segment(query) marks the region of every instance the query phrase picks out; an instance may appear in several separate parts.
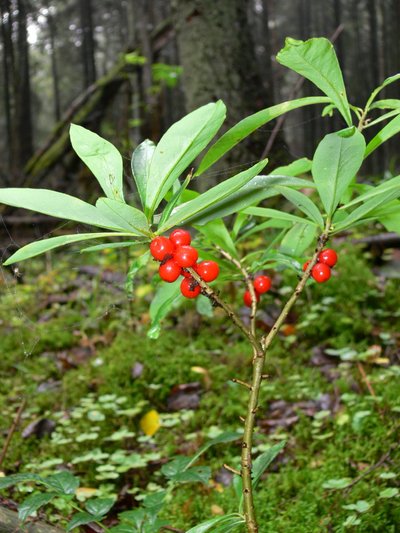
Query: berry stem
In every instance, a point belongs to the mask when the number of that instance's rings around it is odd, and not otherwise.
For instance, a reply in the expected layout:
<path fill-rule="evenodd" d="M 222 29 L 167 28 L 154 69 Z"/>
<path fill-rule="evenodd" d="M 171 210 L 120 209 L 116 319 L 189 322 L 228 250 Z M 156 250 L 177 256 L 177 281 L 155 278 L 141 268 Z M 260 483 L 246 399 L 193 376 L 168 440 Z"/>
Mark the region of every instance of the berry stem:
<path fill-rule="evenodd" d="M 243 491 L 244 511 L 247 529 L 248 533 L 258 533 L 258 527 L 255 513 L 252 482 L 252 455 L 253 435 L 261 382 L 263 379 L 263 369 L 265 361 L 266 352 L 286 319 L 290 311 L 302 292 L 310 275 L 312 269 L 318 260 L 318 256 L 329 238 L 330 220 L 327 220 L 324 232 L 320 235 L 315 252 L 308 266 L 294 290 L 291 296 L 283 308 L 278 318 L 267 336 L 262 337 L 261 342 L 262 349 L 260 351 L 257 345 L 253 344 L 253 374 L 249 396 L 247 412 L 244 427 L 244 434 L 242 443 L 241 466 L 242 464 L 241 473 L 243 485 Z"/>
<path fill-rule="evenodd" d="M 253 370 L 251 384 L 236 379 L 235 381 L 245 386 L 249 391 L 249 397 L 246 417 L 244 421 L 244 434 L 242 442 L 241 465 L 241 470 L 244 511 L 247 533 L 259 533 L 254 504 L 252 480 L 252 457 L 253 435 L 261 383 L 266 377 L 263 371 L 266 353 L 287 317 L 291 309 L 301 294 L 311 273 L 313 266 L 317 263 L 319 255 L 329 238 L 331 220 L 327 219 L 324 231 L 320 236 L 313 256 L 289 299 L 284 306 L 279 316 L 268 334 L 260 339 L 257 338 L 255 330 L 256 295 L 251 277 L 241 262 L 222 249 L 217 247 L 219 252 L 239 269 L 246 281 L 249 291 L 252 296 L 252 309 L 250 327 L 248 328 L 230 306 L 222 300 L 219 296 L 198 274 L 192 267 L 187 269 L 200 286 L 203 293 L 224 310 L 227 316 L 247 338 L 253 349 Z"/>

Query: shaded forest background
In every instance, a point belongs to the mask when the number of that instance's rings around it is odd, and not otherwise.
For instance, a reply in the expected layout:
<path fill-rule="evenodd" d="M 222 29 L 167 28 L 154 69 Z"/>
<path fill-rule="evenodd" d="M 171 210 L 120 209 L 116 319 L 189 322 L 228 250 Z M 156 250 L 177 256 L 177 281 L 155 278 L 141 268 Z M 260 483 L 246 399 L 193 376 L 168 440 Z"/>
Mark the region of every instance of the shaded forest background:
<path fill-rule="evenodd" d="M 228 106 L 228 126 L 264 107 L 295 97 L 316 94 L 316 90 L 276 63 L 275 54 L 283 45 L 286 36 L 303 39 L 313 36 L 333 37 L 352 103 L 362 107 L 370 92 L 386 77 L 400 71 L 400 2 L 396 0 L 196 0 L 30 0 L 1 0 L 1 85 L 0 146 L 3 156 L 0 161 L 0 185 L 53 187 L 62 191 L 78 191 L 88 198 L 96 186 L 71 152 L 68 140 L 69 122 L 79 123 L 105 136 L 119 147 L 124 156 L 128 174 L 130 156 L 135 146 L 146 136 L 156 141 L 170 124 L 191 110 L 207 102 L 222 98 Z M 291 113 L 287 118 L 272 148 L 276 154 L 271 164 L 287 162 L 305 155 L 310 158 L 321 135 L 343 126 L 338 116 L 321 118 L 321 109 L 313 106 Z M 273 127 L 270 123 L 208 176 L 214 182 L 236 167 L 249 164 L 271 149 L 269 138 Z M 366 173 L 382 174 L 383 169 L 394 169 L 398 161 L 398 150 L 394 142 L 369 159 Z M 381 97 L 398 97 L 398 85 L 392 84 Z"/>

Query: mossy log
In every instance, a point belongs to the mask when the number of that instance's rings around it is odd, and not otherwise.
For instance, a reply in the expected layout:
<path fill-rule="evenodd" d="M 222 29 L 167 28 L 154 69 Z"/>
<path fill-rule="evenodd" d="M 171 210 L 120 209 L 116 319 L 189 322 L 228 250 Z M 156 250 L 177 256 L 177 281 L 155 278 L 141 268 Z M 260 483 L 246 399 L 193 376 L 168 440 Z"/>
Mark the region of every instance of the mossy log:
<path fill-rule="evenodd" d="M 96 113 L 97 118 L 99 114 L 103 115 L 106 109 L 118 93 L 122 85 L 127 81 L 128 69 L 132 67 L 126 63 L 124 59 L 120 59 L 119 61 L 110 72 L 88 87 L 85 92 L 78 96 L 64 114 L 62 119 L 55 127 L 45 144 L 33 156 L 28 162 L 24 168 L 24 172 L 28 177 L 24 185 L 28 186 L 32 184 L 38 176 L 42 177 L 47 172 L 56 164 L 70 148 L 69 143 L 69 126 L 71 122 L 80 124 L 86 120 L 91 114 Z"/>
<path fill-rule="evenodd" d="M 61 533 L 63 530 L 40 521 L 27 522 L 22 526 L 17 513 L 4 507 L 0 506 L 0 533 Z"/>

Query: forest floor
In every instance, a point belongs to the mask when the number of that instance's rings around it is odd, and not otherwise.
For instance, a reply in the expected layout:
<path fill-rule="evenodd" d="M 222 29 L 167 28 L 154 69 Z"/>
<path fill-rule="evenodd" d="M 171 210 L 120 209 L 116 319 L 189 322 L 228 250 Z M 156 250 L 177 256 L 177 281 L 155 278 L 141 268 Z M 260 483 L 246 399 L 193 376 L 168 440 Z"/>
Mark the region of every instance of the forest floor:
<path fill-rule="evenodd" d="M 67 469 L 80 477 L 79 499 L 83 500 L 96 494 L 117 498 L 107 523 L 115 525 L 117 513 L 137 507 L 145 494 L 166 484 L 160 468 L 174 455 L 193 455 L 200 445 L 226 431 L 241 431 L 240 417 L 245 411 L 247 392 L 230 378 L 248 379 L 251 371 L 249 348 L 216 309 L 213 318 L 199 315 L 191 302 L 170 314 L 158 339 L 146 338 L 149 322 L 148 308 L 153 292 L 150 277 L 138 280 L 131 298 L 124 291 L 124 274 L 129 258 L 116 252 L 81 256 L 66 253 L 20 265 L 23 278 L 17 279 L 6 269 L 0 279 L 0 428 L 4 438 L 21 403 L 25 400 L 21 421 L 1 467 L 4 473 L 35 472 L 44 475 Z M 399 269 L 390 268 L 391 251 L 380 266 L 372 264 L 372 257 L 353 246 L 343 247 L 335 276 L 326 285 L 308 287 L 272 348 L 265 368 L 270 378 L 263 382 L 254 451 L 256 455 L 281 441 L 287 444 L 262 478 L 255 500 L 261 533 L 310 533 L 322 531 L 397 532 L 400 522 L 400 467 L 399 428 L 400 404 L 400 342 Z M 178 484 L 161 516 L 181 532 L 208 518 L 237 510 L 231 473 L 223 468 L 223 463 L 239 468 L 239 441 L 212 446 L 200 459 L 198 465 L 211 467 L 211 479 L 205 483 Z M 258 327 L 267 330 L 295 280 L 294 274 L 284 272 L 274 277 L 274 289 L 263 300 L 259 314 Z M 67 502 L 58 499 L 38 514 L 62 528 L 71 509 Z M 34 488 L 29 484 L 1 491 L 0 501 L 22 501 Z M 153 409 L 160 415 L 161 427 L 153 434 L 140 420 Z M 242 289 L 226 286 L 232 300 L 240 306 Z M 239 309 L 245 318 L 247 309 Z"/>

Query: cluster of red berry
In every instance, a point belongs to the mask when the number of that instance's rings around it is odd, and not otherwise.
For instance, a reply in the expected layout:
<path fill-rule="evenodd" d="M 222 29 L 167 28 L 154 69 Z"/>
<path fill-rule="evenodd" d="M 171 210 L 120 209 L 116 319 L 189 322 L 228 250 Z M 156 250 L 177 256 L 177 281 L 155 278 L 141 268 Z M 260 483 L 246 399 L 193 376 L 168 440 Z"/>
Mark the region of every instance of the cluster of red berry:
<path fill-rule="evenodd" d="M 335 266 L 337 262 L 338 257 L 335 251 L 331 249 L 325 249 L 320 252 L 318 256 L 317 262 L 314 266 L 311 271 L 311 275 L 317 283 L 322 283 L 330 279 L 331 275 L 331 268 Z M 303 271 L 306 270 L 310 262 L 310 260 L 303 264 Z"/>
<path fill-rule="evenodd" d="M 219 267 L 217 263 L 213 261 L 202 261 L 197 264 L 198 256 L 198 252 L 194 247 L 190 246 L 191 240 L 191 236 L 188 231 L 181 229 L 176 229 L 170 234 L 169 238 L 161 236 L 154 238 L 150 245 L 150 252 L 154 259 L 161 262 L 159 269 L 159 274 L 162 280 L 171 283 L 177 280 L 181 274 L 184 278 L 181 283 L 180 287 L 182 295 L 188 298 L 196 298 L 201 292 L 201 287 L 191 274 L 185 269 L 193 268 L 198 275 L 206 282 L 214 281 L 219 276 Z"/>
<path fill-rule="evenodd" d="M 255 278 L 253 282 L 257 303 L 260 299 L 260 295 L 265 293 L 269 291 L 271 287 L 271 278 L 264 275 L 260 275 Z M 252 303 L 252 299 L 251 294 L 248 289 L 244 294 L 243 299 L 244 303 L 247 307 L 251 307 Z"/>

